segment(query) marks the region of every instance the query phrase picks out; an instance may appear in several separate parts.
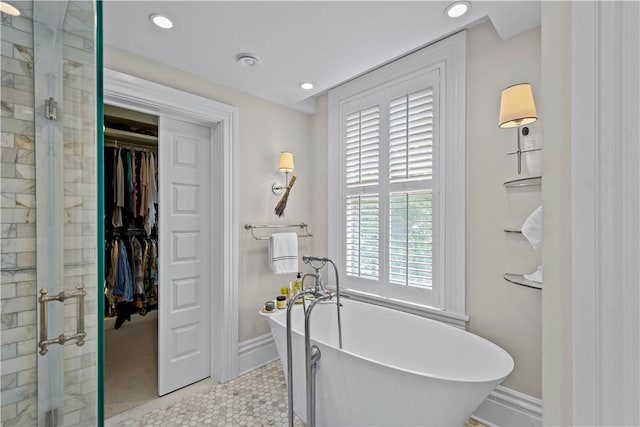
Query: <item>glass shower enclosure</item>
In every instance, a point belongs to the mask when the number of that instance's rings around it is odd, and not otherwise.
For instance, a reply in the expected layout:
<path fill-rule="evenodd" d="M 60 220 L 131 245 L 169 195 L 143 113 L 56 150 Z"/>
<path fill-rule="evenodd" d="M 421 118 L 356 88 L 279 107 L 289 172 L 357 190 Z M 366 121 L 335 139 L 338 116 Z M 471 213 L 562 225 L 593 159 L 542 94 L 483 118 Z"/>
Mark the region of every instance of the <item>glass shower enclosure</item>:
<path fill-rule="evenodd" d="M 100 323 L 98 315 L 103 297 L 98 282 L 102 246 L 98 218 L 100 210 L 98 190 L 101 123 L 97 110 L 102 98 L 97 88 L 100 81 L 98 10 L 100 5 L 93 1 L 8 1 L 20 14 L 2 13 L 1 42 L 2 69 L 1 166 L 1 304 L 2 332 L 1 336 L 2 426 L 24 425 L 53 426 L 99 425 L 102 415 L 100 389 Z"/>

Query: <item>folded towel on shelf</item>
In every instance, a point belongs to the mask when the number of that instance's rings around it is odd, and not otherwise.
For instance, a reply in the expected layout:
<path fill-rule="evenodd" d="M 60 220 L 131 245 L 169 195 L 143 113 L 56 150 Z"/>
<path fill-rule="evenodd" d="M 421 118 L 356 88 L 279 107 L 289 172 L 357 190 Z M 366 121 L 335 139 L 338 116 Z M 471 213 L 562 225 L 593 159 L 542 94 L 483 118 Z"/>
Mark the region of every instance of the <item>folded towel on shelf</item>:
<path fill-rule="evenodd" d="M 522 233 L 527 239 L 533 248 L 536 249 L 540 248 L 542 241 L 542 229 L 543 221 L 542 210 L 542 206 L 540 206 L 527 218 L 522 227 Z"/>
<path fill-rule="evenodd" d="M 271 271 L 275 274 L 295 273 L 299 271 L 298 266 L 298 237 L 296 232 L 287 232 L 285 233 L 275 233 L 270 236 L 268 248 L 268 258 Z"/>
<path fill-rule="evenodd" d="M 543 273 L 542 266 L 538 266 L 535 272 L 532 273 L 527 275 L 524 275 L 524 278 L 530 281 L 540 283 L 541 285 L 543 278 Z"/>

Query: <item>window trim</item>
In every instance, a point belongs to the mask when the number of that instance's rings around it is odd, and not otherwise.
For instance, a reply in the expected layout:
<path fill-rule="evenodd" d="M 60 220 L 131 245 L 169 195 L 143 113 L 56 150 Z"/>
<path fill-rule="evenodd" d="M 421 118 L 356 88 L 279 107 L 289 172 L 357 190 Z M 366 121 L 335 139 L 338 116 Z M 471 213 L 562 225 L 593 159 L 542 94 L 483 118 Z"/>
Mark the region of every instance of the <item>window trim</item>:
<path fill-rule="evenodd" d="M 438 70 L 440 74 L 441 113 L 443 117 L 440 144 L 440 181 L 439 210 L 440 218 L 446 218 L 443 228 L 443 268 L 441 279 L 444 285 L 441 290 L 439 307 L 420 306 L 406 300 L 419 311 L 423 310 L 426 316 L 435 310 L 444 316 L 449 312 L 456 321 L 466 317 L 466 31 L 462 31 L 374 70 L 330 91 L 328 98 L 329 128 L 329 163 L 332 167 L 328 177 L 329 192 L 331 196 L 328 201 L 328 245 L 329 255 L 336 263 L 342 276 L 345 270 L 345 250 L 344 246 L 345 232 L 345 164 L 341 137 L 343 106 L 350 102 L 386 87 L 398 84 L 427 72 Z M 395 307 L 403 307 L 397 301 L 387 297 L 368 295 L 367 300 L 378 299 L 383 305 L 386 301 Z M 389 278 L 381 277 L 386 283 Z"/>

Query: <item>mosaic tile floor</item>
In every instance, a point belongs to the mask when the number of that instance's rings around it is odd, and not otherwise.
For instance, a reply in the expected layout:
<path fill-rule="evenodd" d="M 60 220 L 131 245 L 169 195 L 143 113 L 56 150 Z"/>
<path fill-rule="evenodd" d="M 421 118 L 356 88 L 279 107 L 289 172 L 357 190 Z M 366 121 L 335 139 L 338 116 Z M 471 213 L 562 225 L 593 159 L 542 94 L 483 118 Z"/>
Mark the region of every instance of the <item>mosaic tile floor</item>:
<path fill-rule="evenodd" d="M 202 426 L 206 425 L 217 426 L 249 427 L 258 426 L 287 426 L 287 392 L 283 373 L 279 362 L 274 362 L 255 370 L 227 384 L 218 384 L 210 380 L 202 382 L 198 391 L 188 392 L 171 404 L 161 405 L 156 409 L 126 418 L 126 413 L 111 419 L 118 422 L 106 422 L 106 426 L 124 426 L 131 427 L 154 426 Z M 465 427 L 487 427 L 482 424 L 470 420 Z M 304 423 L 296 418 L 294 425 L 298 427 L 304 427 Z M 184 389 L 173 394 L 188 391 Z"/>
<path fill-rule="evenodd" d="M 281 367 L 278 361 L 251 372 L 227 384 L 217 384 L 213 382 L 203 390 L 188 395 L 177 402 L 130 419 L 121 421 L 115 426 L 200 426 L 204 425 L 221 426 L 287 426 L 287 392 Z M 296 419 L 295 426 L 304 427 L 303 423 Z"/>

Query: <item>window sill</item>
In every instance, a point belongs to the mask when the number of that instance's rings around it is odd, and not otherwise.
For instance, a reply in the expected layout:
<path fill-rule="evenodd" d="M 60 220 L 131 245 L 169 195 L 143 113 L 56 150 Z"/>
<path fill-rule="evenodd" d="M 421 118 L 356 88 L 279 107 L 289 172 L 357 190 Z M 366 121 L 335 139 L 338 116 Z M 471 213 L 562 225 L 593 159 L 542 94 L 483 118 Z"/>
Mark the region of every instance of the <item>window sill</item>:
<path fill-rule="evenodd" d="M 469 320 L 469 316 L 465 314 L 454 313 L 445 311 L 431 307 L 384 297 L 377 295 L 349 289 L 350 290 L 340 292 L 341 295 L 345 295 L 354 300 L 372 304 L 404 312 L 442 322 L 462 329 L 466 329 L 466 325 Z"/>

